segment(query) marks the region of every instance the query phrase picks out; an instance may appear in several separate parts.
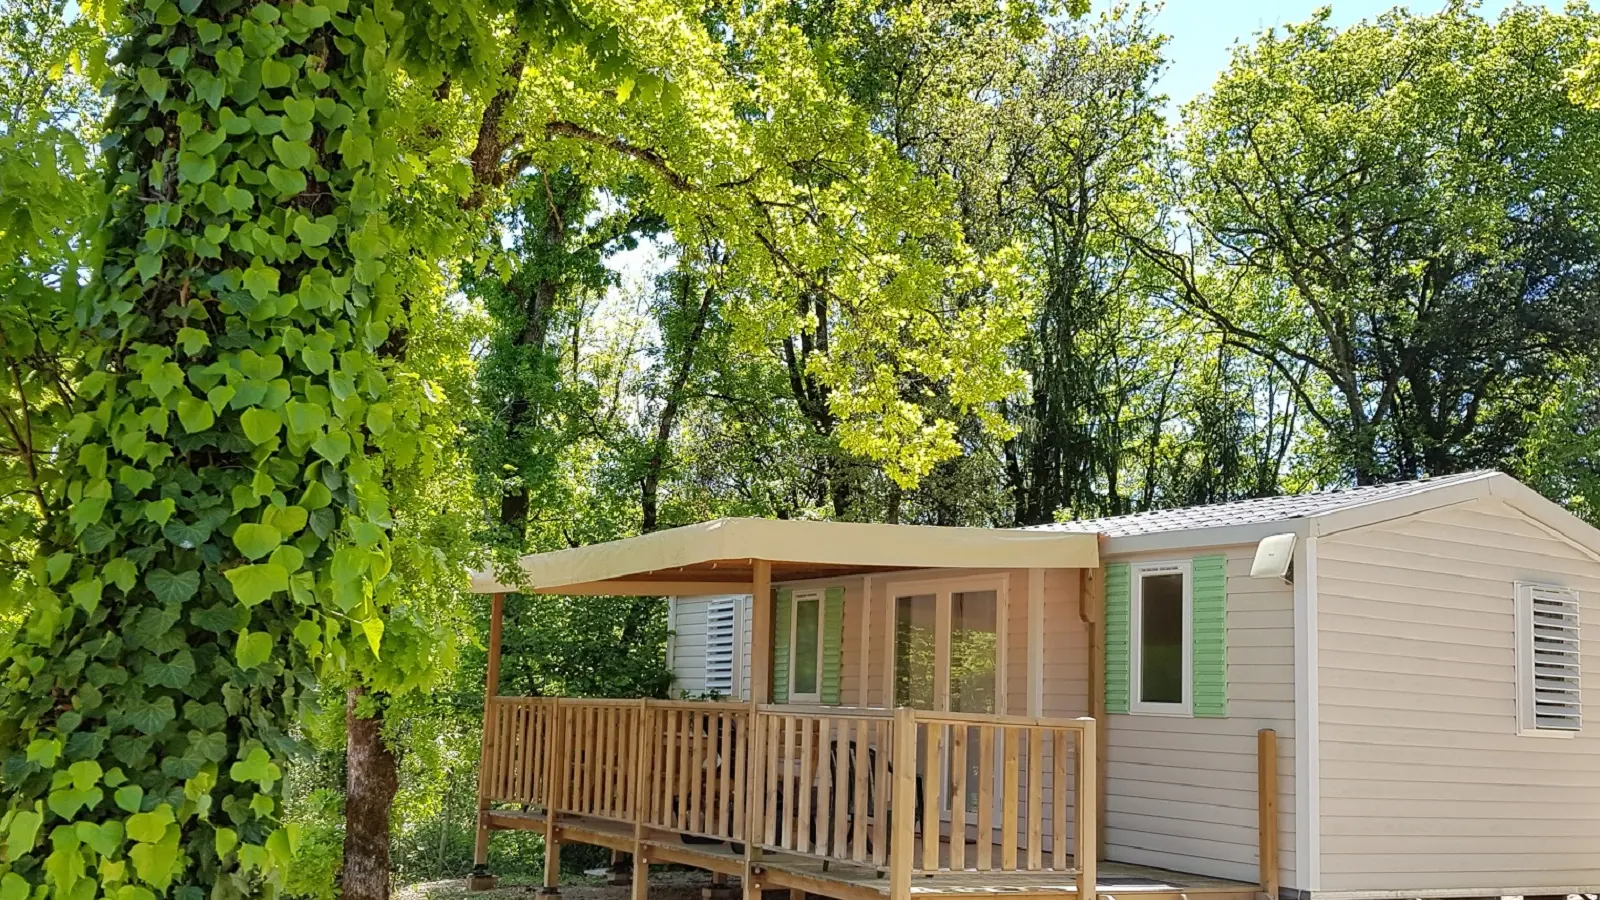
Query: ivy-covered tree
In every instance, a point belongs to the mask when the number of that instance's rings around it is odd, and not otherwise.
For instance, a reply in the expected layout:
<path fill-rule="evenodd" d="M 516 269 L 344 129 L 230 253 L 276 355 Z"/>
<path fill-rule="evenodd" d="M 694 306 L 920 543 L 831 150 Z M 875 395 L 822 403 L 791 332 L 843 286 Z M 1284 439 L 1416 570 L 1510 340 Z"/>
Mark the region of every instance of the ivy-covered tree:
<path fill-rule="evenodd" d="M 381 3 L 166 2 L 124 9 L 103 146 L 110 204 L 96 239 L 104 252 L 91 286 L 74 312 L 87 372 L 74 384 L 58 476 L 41 485 L 44 512 L 30 537 L 38 549 L 27 575 L 7 587 L 9 601 L 30 608 L 0 683 L 1 896 L 225 897 L 274 893 L 296 844 L 295 829 L 281 826 L 277 785 L 293 743 L 288 732 L 319 661 L 385 653 L 384 611 L 393 598 L 390 512 L 385 482 L 391 458 L 416 452 L 421 437 L 405 425 L 420 394 L 391 387 L 385 346 L 405 324 L 386 256 L 392 236 L 383 214 L 388 186 L 392 9 Z"/>

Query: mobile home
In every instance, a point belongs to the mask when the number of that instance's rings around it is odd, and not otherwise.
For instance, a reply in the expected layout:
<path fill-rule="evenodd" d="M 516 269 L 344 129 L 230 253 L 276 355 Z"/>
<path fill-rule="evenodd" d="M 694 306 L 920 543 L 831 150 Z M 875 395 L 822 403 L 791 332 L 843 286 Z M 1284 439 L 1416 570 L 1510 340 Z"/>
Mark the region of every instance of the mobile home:
<path fill-rule="evenodd" d="M 536 700 L 493 696 L 487 702 L 480 844 L 497 828 L 541 828 L 557 853 L 562 840 L 601 844 L 634 854 L 637 891 L 651 862 L 684 862 L 742 878 L 747 890 L 776 887 L 842 898 L 922 893 L 1270 895 L 1355 898 L 1562 894 L 1600 889 L 1600 738 L 1584 725 L 1583 669 L 1594 668 L 1600 533 L 1504 474 L 1484 473 L 1012 530 L 728 520 L 523 560 L 524 591 L 567 594 L 646 593 L 672 596 L 670 657 L 678 701 Z M 513 587 L 485 573 L 477 589 L 497 595 Z"/>

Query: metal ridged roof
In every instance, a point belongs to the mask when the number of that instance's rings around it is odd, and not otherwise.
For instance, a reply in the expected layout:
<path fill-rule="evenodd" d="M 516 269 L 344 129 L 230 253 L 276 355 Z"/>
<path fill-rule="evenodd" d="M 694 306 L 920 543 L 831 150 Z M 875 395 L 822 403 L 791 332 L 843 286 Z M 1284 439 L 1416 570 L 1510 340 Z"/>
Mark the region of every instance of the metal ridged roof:
<path fill-rule="evenodd" d="M 1290 496 L 1276 496 L 1102 518 L 1081 520 L 1037 526 L 1041 530 L 1100 533 L 1110 537 L 1121 537 L 1208 528 L 1259 524 L 1313 517 L 1353 507 L 1403 498 L 1466 482 L 1496 476 L 1497 472 L 1485 470 L 1446 476 Z"/>

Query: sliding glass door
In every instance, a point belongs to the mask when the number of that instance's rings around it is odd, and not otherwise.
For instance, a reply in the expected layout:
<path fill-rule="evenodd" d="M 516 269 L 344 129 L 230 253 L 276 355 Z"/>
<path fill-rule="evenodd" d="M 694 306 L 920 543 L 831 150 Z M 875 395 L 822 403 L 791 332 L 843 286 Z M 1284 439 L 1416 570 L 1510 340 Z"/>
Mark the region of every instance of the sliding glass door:
<path fill-rule="evenodd" d="M 992 578 L 930 583 L 891 590 L 894 612 L 894 704 L 929 710 L 982 714 L 1003 713 L 1005 704 L 1001 691 L 1004 660 L 1005 580 Z M 947 817 L 950 802 L 951 765 L 966 765 L 967 772 L 964 802 L 969 812 L 975 812 L 978 796 L 980 749 L 976 741 L 970 741 L 964 760 L 939 759 L 935 772 L 929 773 L 924 747 L 919 743 L 919 769 L 943 783 L 941 810 Z M 995 760 L 1003 759 L 1003 752 L 997 752 Z"/>

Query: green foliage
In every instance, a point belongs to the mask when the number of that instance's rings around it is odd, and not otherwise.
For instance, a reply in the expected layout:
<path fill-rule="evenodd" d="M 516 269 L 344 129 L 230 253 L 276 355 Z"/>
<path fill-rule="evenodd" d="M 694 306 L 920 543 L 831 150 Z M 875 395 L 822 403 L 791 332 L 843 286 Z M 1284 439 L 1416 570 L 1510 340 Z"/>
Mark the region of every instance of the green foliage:
<path fill-rule="evenodd" d="M 8 600 L 31 610 L 6 664 L 0 694 L 0 754 L 8 847 L 0 871 L 51 896 L 225 897 L 276 893 L 300 835 L 282 820 L 278 789 L 302 692 L 317 669 L 375 653 L 362 630 L 395 602 L 387 462 L 415 456 L 422 438 L 415 430 L 367 430 L 368 411 L 384 402 L 413 411 L 418 398 L 391 386 L 384 345 L 404 322 L 395 274 L 384 258 L 393 237 L 384 219 L 389 10 L 369 3 L 177 5 L 169 0 L 131 8 L 116 64 L 103 161 L 111 175 L 103 263 L 76 314 L 86 375 L 73 384 L 64 436 L 72 454 L 45 486 L 34 566 L 7 588 Z"/>
<path fill-rule="evenodd" d="M 1595 159 L 1600 150 L 1600 116 L 1553 89 L 1583 54 L 1597 19 L 1585 11 L 1564 15 L 1518 6 L 1490 24 L 1463 7 L 1453 7 L 1432 17 L 1397 13 L 1337 32 L 1325 14 L 1240 49 L 1214 91 L 1186 111 L 1180 203 L 1192 228 L 1154 257 L 1178 279 L 1177 302 L 1283 373 L 1313 423 L 1321 473 L 1347 472 L 1364 481 L 1493 466 L 1514 467 L 1531 430 L 1529 414 L 1600 337 L 1600 284 L 1589 262 L 1600 249 Z"/>

